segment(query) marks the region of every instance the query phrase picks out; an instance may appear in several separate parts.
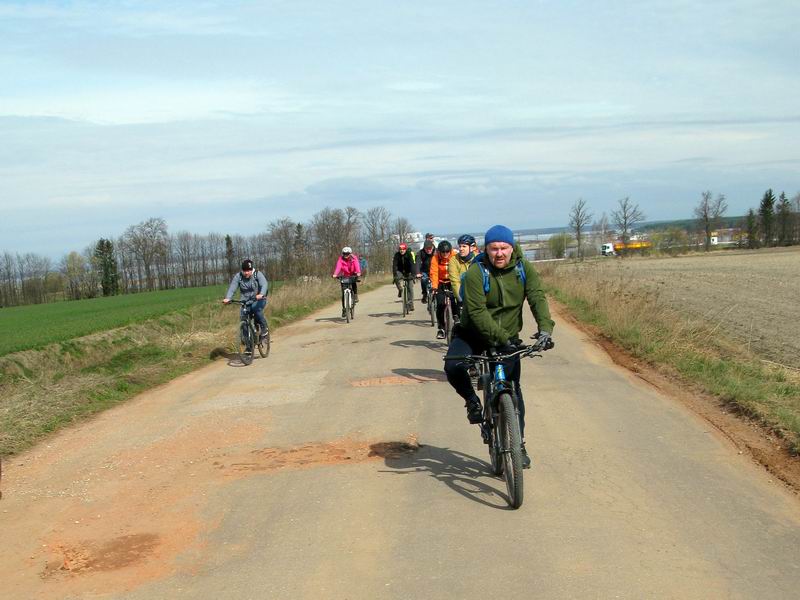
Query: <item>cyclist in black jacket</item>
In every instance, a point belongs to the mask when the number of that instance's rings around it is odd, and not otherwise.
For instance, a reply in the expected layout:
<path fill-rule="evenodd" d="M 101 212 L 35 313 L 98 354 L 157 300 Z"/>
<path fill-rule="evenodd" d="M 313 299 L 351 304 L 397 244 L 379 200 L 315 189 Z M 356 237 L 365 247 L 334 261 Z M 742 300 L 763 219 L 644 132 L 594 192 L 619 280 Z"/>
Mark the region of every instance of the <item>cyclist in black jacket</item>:
<path fill-rule="evenodd" d="M 434 243 L 432 239 L 426 239 L 421 250 L 419 252 L 416 259 L 416 265 L 417 271 L 422 278 L 422 298 L 421 300 L 423 304 L 427 302 L 427 284 L 429 277 L 431 261 L 434 255 Z"/>
<path fill-rule="evenodd" d="M 417 277 L 417 272 L 415 263 L 406 243 L 401 243 L 393 258 L 393 268 L 394 278 L 398 291 L 398 298 L 402 297 L 402 287 L 404 278 L 413 277 Z M 414 310 L 413 303 L 413 285 L 410 285 L 409 288 L 411 305 L 409 310 Z"/>

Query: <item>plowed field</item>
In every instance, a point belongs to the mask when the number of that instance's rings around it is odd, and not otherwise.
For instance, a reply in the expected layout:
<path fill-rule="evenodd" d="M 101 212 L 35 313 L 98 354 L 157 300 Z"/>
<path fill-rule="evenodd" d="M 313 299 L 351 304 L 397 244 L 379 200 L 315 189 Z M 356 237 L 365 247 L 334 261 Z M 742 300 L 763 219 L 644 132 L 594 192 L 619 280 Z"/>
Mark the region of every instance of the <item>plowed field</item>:
<path fill-rule="evenodd" d="M 632 289 L 645 289 L 647 293 L 657 294 L 660 301 L 707 320 L 721 335 L 746 345 L 763 358 L 800 369 L 800 246 L 791 248 L 750 251 L 721 251 L 703 255 L 658 259 L 609 259 L 595 263 L 597 268 L 628 280 Z"/>

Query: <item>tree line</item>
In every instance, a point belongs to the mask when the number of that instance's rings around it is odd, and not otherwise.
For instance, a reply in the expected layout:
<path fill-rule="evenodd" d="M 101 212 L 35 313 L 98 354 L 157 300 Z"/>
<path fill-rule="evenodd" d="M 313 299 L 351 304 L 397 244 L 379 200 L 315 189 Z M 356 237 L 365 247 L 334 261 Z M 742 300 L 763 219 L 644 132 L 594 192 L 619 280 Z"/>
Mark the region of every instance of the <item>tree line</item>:
<path fill-rule="evenodd" d="M 714 195 L 710 189 L 701 193 L 701 197 L 693 212 L 693 219 L 684 227 L 675 225 L 650 231 L 649 237 L 656 249 L 668 251 L 702 245 L 707 252 L 711 249 L 713 234 L 724 225 L 737 230 L 734 242 L 740 247 L 754 248 L 795 245 L 800 243 L 800 191 L 790 200 L 784 191 L 776 198 L 772 189 L 768 189 L 764 194 L 757 209 L 750 208 L 746 216 L 724 219 L 728 206 L 724 194 Z M 569 225 L 572 235 L 565 233 L 552 237 L 549 244 L 551 253 L 556 257 L 563 257 L 569 245 L 574 241 L 580 258 L 597 252 L 596 246 L 613 236 L 627 245 L 636 226 L 645 220 L 645 216 L 638 204 L 627 197 L 619 200 L 617 209 L 613 210 L 609 219 L 604 212 L 600 218 L 592 222 L 592 215 L 584 199 L 579 199 L 571 206 Z M 587 250 L 586 244 L 587 240 L 594 242 Z"/>
<path fill-rule="evenodd" d="M 295 279 L 301 277 L 322 277 L 330 274 L 343 246 L 351 246 L 358 255 L 366 257 L 369 272 L 389 272 L 394 250 L 399 240 L 408 240 L 413 228 L 408 219 L 393 216 L 385 207 L 377 206 L 363 212 L 351 207 L 321 209 L 307 222 L 294 221 L 286 217 L 268 223 L 264 231 L 250 236 L 214 233 L 201 235 L 183 231 L 170 233 L 165 219 L 154 217 L 130 226 L 117 239 L 101 238 L 82 251 L 71 251 L 58 262 L 34 253 L 16 254 L 5 251 L 0 259 L 0 307 L 41 303 L 66 299 L 71 300 L 166 289 L 228 284 L 244 258 L 252 258 L 257 268 L 273 280 Z"/>

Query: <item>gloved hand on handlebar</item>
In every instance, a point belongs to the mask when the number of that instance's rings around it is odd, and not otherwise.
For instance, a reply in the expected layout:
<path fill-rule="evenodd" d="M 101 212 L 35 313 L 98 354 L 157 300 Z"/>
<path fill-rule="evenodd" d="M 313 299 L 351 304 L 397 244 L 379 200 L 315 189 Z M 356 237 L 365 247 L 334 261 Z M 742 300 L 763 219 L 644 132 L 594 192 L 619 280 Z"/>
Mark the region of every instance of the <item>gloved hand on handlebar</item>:
<path fill-rule="evenodd" d="M 511 338 L 504 343 L 496 346 L 496 351 L 501 354 L 509 354 L 517 351 L 521 341 L 519 338 Z"/>
<path fill-rule="evenodd" d="M 541 350 L 545 351 L 553 348 L 555 344 L 551 334 L 548 332 L 538 332 L 531 337 L 538 340 L 538 345 Z"/>

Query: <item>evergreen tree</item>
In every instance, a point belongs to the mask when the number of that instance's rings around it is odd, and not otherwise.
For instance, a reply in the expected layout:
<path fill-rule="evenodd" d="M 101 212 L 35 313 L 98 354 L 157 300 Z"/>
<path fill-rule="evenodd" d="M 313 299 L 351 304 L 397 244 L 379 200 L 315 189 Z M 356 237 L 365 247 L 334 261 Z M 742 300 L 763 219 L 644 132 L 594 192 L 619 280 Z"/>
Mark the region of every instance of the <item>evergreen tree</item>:
<path fill-rule="evenodd" d="M 748 212 L 746 218 L 747 247 L 753 249 L 759 247 L 758 234 L 758 223 L 755 211 L 751 208 Z"/>
<path fill-rule="evenodd" d="M 793 245 L 793 228 L 791 204 L 785 193 L 786 192 L 782 192 L 779 197 L 776 213 L 777 229 L 778 245 L 785 246 Z"/>
<path fill-rule="evenodd" d="M 769 247 L 773 245 L 774 236 L 775 206 L 775 198 L 772 189 L 768 189 L 762 198 L 758 212 L 763 243 L 765 247 Z"/>
<path fill-rule="evenodd" d="M 103 296 L 110 296 L 119 294 L 119 278 L 116 259 L 114 255 L 114 250 L 113 241 L 101 238 L 96 244 L 94 252 L 94 265 L 99 275 Z"/>

